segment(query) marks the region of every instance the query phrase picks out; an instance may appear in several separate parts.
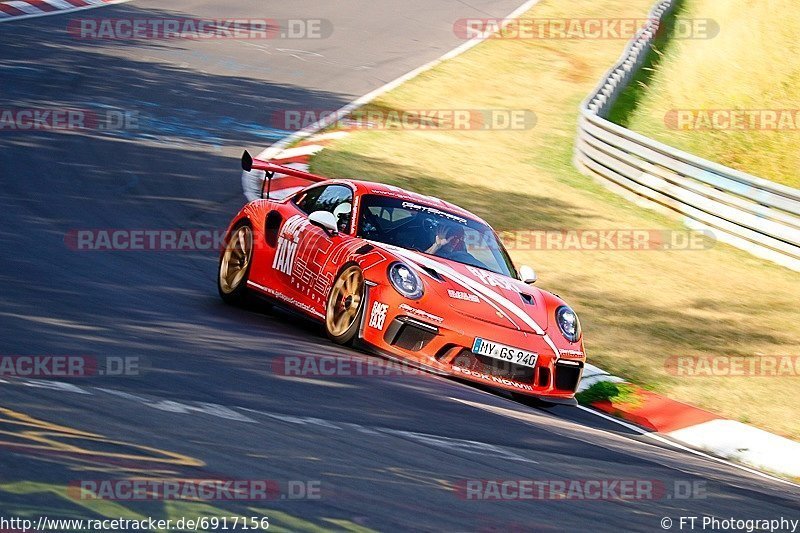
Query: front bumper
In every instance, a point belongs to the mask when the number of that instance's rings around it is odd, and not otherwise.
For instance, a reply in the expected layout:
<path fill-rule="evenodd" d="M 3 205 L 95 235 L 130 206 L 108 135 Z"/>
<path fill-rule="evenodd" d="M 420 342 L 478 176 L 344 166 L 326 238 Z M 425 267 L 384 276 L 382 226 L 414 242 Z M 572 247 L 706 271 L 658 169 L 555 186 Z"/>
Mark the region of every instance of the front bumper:
<path fill-rule="evenodd" d="M 391 287 L 371 286 L 368 290 L 360 334 L 361 339 L 378 352 L 398 358 L 434 371 L 516 393 L 534 396 L 546 402 L 574 404 L 574 396 L 583 372 L 585 357 L 557 357 L 542 336 L 495 325 L 465 315 L 442 312 L 438 315 L 412 307 L 405 301 L 400 303 Z M 535 352 L 539 355 L 535 367 L 522 366 L 473 353 L 471 349 L 476 336 Z M 375 303 L 389 302 L 382 321 L 372 320 L 371 311 Z"/>

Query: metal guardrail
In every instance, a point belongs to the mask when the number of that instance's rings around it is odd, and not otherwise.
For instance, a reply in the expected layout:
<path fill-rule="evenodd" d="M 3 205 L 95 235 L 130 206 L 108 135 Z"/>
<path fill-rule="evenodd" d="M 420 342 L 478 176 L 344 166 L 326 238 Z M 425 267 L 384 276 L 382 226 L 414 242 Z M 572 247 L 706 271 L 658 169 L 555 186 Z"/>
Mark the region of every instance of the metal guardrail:
<path fill-rule="evenodd" d="M 660 23 L 674 8 L 676 0 L 663 0 L 658 2 L 650 13 L 649 22 L 627 45 L 620 59 L 605 75 L 600 83 L 581 105 L 575 153 L 575 163 L 581 171 L 598 178 L 607 186 L 633 200 L 668 208 L 685 216 L 686 224 L 693 228 L 711 231 L 717 239 L 794 270 L 800 271 L 800 190 L 785 186 L 732 169 L 679 150 L 622 127 L 607 120 L 608 112 L 645 62 Z"/>

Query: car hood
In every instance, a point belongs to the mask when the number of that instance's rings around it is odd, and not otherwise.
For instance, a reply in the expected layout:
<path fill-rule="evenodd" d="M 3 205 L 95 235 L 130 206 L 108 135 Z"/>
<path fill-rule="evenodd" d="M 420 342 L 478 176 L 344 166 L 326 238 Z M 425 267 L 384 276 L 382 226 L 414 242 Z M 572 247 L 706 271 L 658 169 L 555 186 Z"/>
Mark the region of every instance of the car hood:
<path fill-rule="evenodd" d="M 542 291 L 518 280 L 482 269 L 437 257 L 397 247 L 378 244 L 410 265 L 415 266 L 428 287 L 432 288 L 442 300 L 446 301 L 455 312 L 497 325 L 543 336 L 549 326 L 546 305 Z"/>

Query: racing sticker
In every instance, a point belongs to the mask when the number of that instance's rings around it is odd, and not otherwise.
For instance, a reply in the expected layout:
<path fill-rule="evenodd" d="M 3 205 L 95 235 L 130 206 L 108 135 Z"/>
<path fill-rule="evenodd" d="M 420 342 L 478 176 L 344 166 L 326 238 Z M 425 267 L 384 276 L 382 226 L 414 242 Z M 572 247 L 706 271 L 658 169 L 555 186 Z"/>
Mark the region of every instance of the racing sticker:
<path fill-rule="evenodd" d="M 287 275 L 291 275 L 297 252 L 297 248 L 300 235 L 305 228 L 309 223 L 302 215 L 296 215 L 289 218 L 283 227 L 279 236 L 276 251 L 273 262 L 272 267 L 277 270 Z"/>
<path fill-rule="evenodd" d="M 442 323 L 444 319 L 436 315 L 431 314 L 423 310 L 412 307 L 407 304 L 403 303 L 398 307 L 402 310 L 406 312 L 434 322 Z"/>
<path fill-rule="evenodd" d="M 471 266 L 466 266 L 467 270 L 480 280 L 484 285 L 492 287 L 500 287 L 506 290 L 514 290 L 514 285 L 509 280 L 504 277 L 490 273 Z"/>
<path fill-rule="evenodd" d="M 448 212 L 442 211 L 438 209 L 409 202 L 403 202 L 402 207 L 406 209 L 420 211 L 438 216 L 442 218 L 446 218 L 452 221 L 457 222 L 463 225 L 467 225 L 467 221 L 464 217 L 459 217 Z"/>
<path fill-rule="evenodd" d="M 477 295 L 462 291 L 457 291 L 452 289 L 448 289 L 448 294 L 450 298 L 477 303 L 480 301 Z"/>
<path fill-rule="evenodd" d="M 483 380 L 491 383 L 495 383 L 504 385 L 527 391 L 533 391 L 533 386 L 513 380 L 465 368 L 453 365 L 452 369 L 457 374 L 462 374 Z"/>
<path fill-rule="evenodd" d="M 390 185 L 383 185 L 383 188 L 377 189 L 371 189 L 371 193 L 405 200 L 418 201 L 425 201 L 442 205 L 444 205 L 444 202 L 438 198 L 409 191 Z"/>
<path fill-rule="evenodd" d="M 375 301 L 372 308 L 368 325 L 373 328 L 380 330 L 383 329 L 388 309 L 388 305 L 380 302 Z"/>

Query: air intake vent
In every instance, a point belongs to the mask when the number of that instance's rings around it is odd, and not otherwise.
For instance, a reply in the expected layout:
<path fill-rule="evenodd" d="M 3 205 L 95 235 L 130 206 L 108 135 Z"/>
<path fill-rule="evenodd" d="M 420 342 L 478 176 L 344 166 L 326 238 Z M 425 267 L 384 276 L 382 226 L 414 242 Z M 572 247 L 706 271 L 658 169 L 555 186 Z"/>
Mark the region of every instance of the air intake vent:
<path fill-rule="evenodd" d="M 521 298 L 525 304 L 530 305 L 535 305 L 535 301 L 534 296 L 526 293 L 519 293 Z"/>
<path fill-rule="evenodd" d="M 582 363 L 578 366 L 567 365 L 563 363 L 557 363 L 555 369 L 555 385 L 556 389 L 574 392 L 578 386 L 582 372 Z"/>
<path fill-rule="evenodd" d="M 550 380 L 550 370 L 546 367 L 540 367 L 538 370 L 538 376 L 537 385 L 541 387 L 545 387 L 549 386 Z"/>
<path fill-rule="evenodd" d="M 438 332 L 437 327 L 411 319 L 407 317 L 399 317 L 392 322 L 384 335 L 384 340 L 388 343 L 406 350 L 413 351 L 418 351 L 425 347 L 431 340 L 437 336 Z"/>
<path fill-rule="evenodd" d="M 356 253 L 360 255 L 366 254 L 372 251 L 375 247 L 370 244 L 365 244 L 358 249 L 357 248 Z"/>
<path fill-rule="evenodd" d="M 423 265 L 423 270 L 430 275 L 430 276 L 439 281 L 443 281 L 443 279 L 441 275 L 435 270 L 429 267 L 424 267 Z"/>

